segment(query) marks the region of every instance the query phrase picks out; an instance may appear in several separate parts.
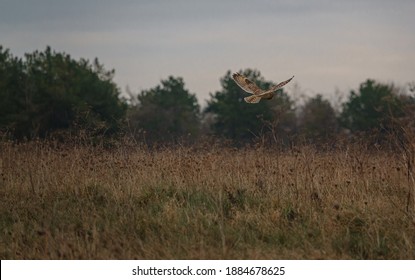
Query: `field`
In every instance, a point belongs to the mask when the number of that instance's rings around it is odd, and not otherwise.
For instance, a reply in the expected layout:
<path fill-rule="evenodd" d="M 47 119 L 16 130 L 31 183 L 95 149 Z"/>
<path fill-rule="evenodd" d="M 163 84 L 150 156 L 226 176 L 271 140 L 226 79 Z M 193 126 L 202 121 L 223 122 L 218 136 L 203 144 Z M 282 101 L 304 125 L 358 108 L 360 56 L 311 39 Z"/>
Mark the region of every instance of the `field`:
<path fill-rule="evenodd" d="M 415 218 L 413 164 L 406 153 L 398 151 L 368 150 L 356 144 L 333 150 L 321 151 L 309 146 L 295 147 L 285 151 L 265 147 L 235 149 L 212 144 L 188 147 L 149 149 L 136 144 L 116 145 L 110 148 L 89 145 L 61 144 L 34 141 L 20 144 L 0 143 L 0 259 L 415 259 Z"/>

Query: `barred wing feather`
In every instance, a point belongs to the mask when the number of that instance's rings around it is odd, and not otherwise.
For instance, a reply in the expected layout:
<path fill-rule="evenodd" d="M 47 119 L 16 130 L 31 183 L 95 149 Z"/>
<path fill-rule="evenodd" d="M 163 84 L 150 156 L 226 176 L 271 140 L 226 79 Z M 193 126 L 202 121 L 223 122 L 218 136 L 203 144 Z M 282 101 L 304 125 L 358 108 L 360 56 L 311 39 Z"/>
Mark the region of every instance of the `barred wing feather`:
<path fill-rule="evenodd" d="M 261 99 L 262 98 L 256 95 L 251 95 L 249 96 L 244 98 L 245 102 L 250 103 L 258 103 Z"/>
<path fill-rule="evenodd" d="M 260 94 L 262 91 L 256 84 L 244 76 L 238 73 L 234 73 L 232 76 L 232 77 L 237 84 L 245 91 L 252 94 Z"/>
<path fill-rule="evenodd" d="M 276 85 L 270 88 L 269 91 L 272 92 L 277 90 L 281 88 L 290 82 L 294 77 L 293 75 L 291 78 Z"/>

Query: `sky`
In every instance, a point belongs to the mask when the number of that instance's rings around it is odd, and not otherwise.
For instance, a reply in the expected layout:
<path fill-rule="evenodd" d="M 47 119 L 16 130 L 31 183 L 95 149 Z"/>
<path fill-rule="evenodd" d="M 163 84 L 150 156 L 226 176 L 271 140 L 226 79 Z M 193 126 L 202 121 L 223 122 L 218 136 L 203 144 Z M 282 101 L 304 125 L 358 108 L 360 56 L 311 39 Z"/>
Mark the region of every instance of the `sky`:
<path fill-rule="evenodd" d="M 285 89 L 289 93 L 299 92 L 309 96 L 317 94 L 329 96 L 336 92 L 347 94 L 369 78 L 403 87 L 415 80 L 415 0 L 350 0 L 346 1 L 324 0 L 259 0 L 251 1 L 211 0 L 207 1 L 189 0 L 117 0 L 0 0 L 0 44 L 14 55 L 19 57 L 36 50 L 42 51 L 48 46 L 58 52 L 64 52 L 76 59 L 83 58 L 93 60 L 96 56 L 107 69 L 116 69 L 114 80 L 124 93 L 127 87 L 134 93 L 154 87 L 169 76 L 182 77 L 188 90 L 196 95 L 202 105 L 209 98 L 209 94 L 221 89 L 220 80 L 229 70 L 233 72 L 248 68 L 259 70 L 265 79 L 276 83 L 295 75 L 294 79 Z"/>

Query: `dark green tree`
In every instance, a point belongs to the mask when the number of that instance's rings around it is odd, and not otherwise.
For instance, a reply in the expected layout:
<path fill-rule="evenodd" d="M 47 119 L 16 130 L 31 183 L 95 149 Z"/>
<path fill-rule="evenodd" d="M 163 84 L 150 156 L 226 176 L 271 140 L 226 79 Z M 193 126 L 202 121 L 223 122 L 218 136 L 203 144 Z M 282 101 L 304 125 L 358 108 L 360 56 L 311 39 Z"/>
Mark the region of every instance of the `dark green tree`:
<path fill-rule="evenodd" d="M 162 80 L 161 84 L 151 89 L 142 91 L 137 97 L 137 104 L 130 108 L 128 116 L 130 128 L 135 136 L 145 136 L 145 140 L 150 143 L 159 142 L 170 142 L 180 140 L 191 140 L 198 136 L 200 124 L 200 109 L 195 94 L 190 93 L 185 87 L 183 79 L 179 77 L 177 78 L 171 76 L 166 80 Z"/>
<path fill-rule="evenodd" d="M 359 92 L 351 91 L 348 101 L 343 104 L 343 109 L 340 118 L 342 126 L 354 132 L 370 132 L 376 130 L 383 132 L 388 132 L 392 124 L 393 119 L 401 117 L 403 112 L 401 102 L 392 85 L 381 84 L 369 79 L 360 85 Z"/>
<path fill-rule="evenodd" d="M 0 115 L 0 121 L 1 129 L 9 131 L 17 138 L 45 137 L 57 131 L 69 131 L 74 134 L 84 131 L 91 135 L 112 133 L 118 130 L 125 115 L 126 105 L 119 97 L 120 92 L 113 80 L 114 71 L 106 71 L 96 58 L 92 63 L 83 59 L 76 61 L 66 54 L 53 51 L 48 46 L 44 52 L 36 51 L 30 54 L 26 54 L 24 60 L 14 58 L 9 54 L 8 50 L 0 52 L 0 71 L 6 71 L 8 75 L 0 75 L 0 96 L 2 100 L 2 109 Z"/>
<path fill-rule="evenodd" d="M 272 100 L 263 100 L 256 104 L 249 104 L 245 102 L 243 98 L 248 95 L 234 82 L 231 76 L 231 72 L 229 70 L 220 81 L 221 82 L 222 90 L 212 94 L 207 106 L 205 110 L 205 114 L 213 114 L 213 121 L 211 125 L 211 129 L 215 135 L 234 140 L 238 142 L 245 142 L 257 137 L 262 136 L 272 131 L 276 133 L 280 132 L 285 133 L 292 123 L 292 118 L 294 115 L 292 109 L 292 103 L 287 95 L 280 89 Z M 249 69 L 239 72 L 264 89 L 269 87 L 273 84 L 261 77 L 260 72 Z"/>
<path fill-rule="evenodd" d="M 0 45 L 0 123 L 0 132 L 3 131 L 11 130 L 22 121 L 25 117 L 19 113 L 25 105 L 26 99 L 23 89 L 27 79 L 24 69 L 24 65 L 21 59 L 16 58 L 11 55 L 8 49 L 4 49 Z"/>
<path fill-rule="evenodd" d="M 331 139 L 337 133 L 338 127 L 337 119 L 335 111 L 330 102 L 322 97 L 323 96 L 319 94 L 314 97 L 309 99 L 302 108 L 298 119 L 299 133 L 305 138 L 307 142 L 317 143 L 321 141 L 326 142 Z"/>

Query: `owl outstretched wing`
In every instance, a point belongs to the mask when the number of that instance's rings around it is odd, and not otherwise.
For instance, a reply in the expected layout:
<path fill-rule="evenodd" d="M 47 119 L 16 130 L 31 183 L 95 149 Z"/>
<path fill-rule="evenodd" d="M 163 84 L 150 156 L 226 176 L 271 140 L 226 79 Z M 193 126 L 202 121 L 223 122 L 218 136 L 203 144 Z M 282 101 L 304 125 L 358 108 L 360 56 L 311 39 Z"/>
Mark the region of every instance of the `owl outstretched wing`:
<path fill-rule="evenodd" d="M 249 93 L 257 95 L 262 93 L 263 91 L 253 82 L 244 76 L 238 73 L 234 73 L 232 76 L 232 77 L 237 84 L 245 91 Z"/>
<path fill-rule="evenodd" d="M 291 78 L 276 85 L 271 87 L 270 89 L 265 92 L 269 93 L 267 92 L 273 92 L 281 88 L 290 82 L 294 77 L 293 75 Z"/>

